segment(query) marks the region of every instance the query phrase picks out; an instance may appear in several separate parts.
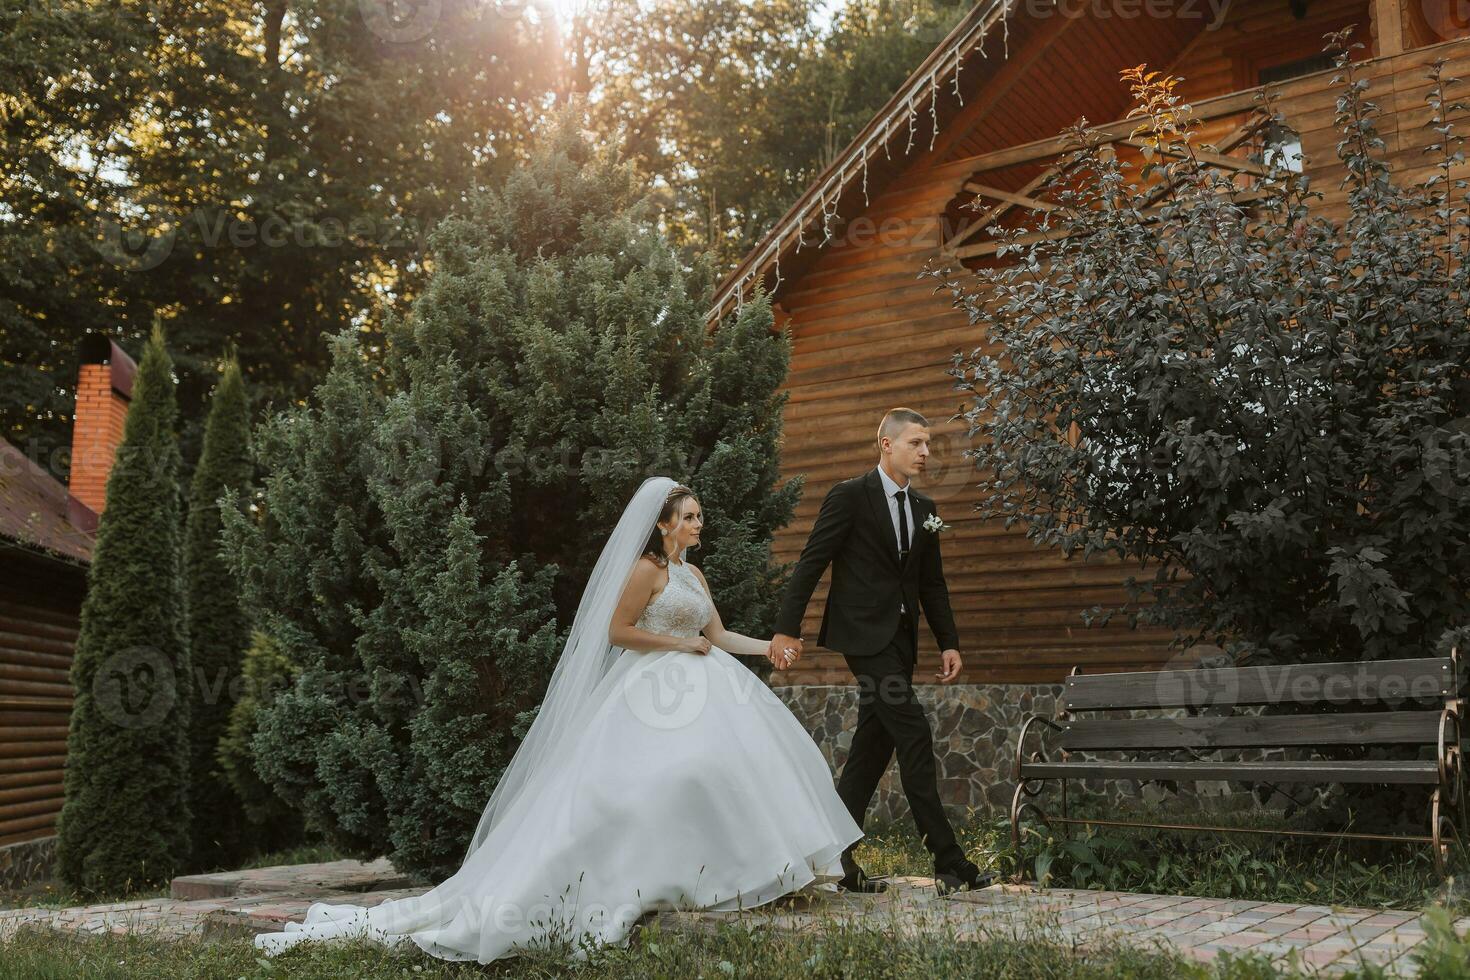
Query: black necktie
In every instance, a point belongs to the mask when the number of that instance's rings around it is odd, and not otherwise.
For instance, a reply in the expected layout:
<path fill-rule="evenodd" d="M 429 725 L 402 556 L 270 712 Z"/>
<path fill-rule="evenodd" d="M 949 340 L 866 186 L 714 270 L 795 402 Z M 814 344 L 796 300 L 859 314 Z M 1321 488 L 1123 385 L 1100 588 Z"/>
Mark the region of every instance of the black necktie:
<path fill-rule="evenodd" d="M 901 490 L 893 494 L 898 502 L 899 538 L 900 558 L 904 557 L 909 549 L 909 535 L 905 492 Z"/>

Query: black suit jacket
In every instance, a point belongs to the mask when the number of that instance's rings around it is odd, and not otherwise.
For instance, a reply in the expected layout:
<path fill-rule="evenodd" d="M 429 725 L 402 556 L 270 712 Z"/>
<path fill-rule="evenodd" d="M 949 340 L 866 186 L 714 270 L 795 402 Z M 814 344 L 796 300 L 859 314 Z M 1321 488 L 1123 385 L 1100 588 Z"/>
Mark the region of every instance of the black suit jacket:
<path fill-rule="evenodd" d="M 921 607 L 941 649 L 958 649 L 959 642 L 945 582 L 938 536 L 922 527 L 926 518 L 936 512 L 933 500 L 910 486 L 914 526 L 910 528 L 910 550 L 904 563 L 899 561 L 897 536 L 887 504 L 883 485 L 876 467 L 862 476 L 837 483 L 826 495 L 814 525 L 785 590 L 776 623 L 776 632 L 800 637 L 801 622 L 814 589 L 830 562 L 833 573 L 817 644 L 850 656 L 869 656 L 886 648 L 899 626 L 901 600 L 913 611 Z M 917 645 L 917 615 L 911 618 L 911 639 Z"/>

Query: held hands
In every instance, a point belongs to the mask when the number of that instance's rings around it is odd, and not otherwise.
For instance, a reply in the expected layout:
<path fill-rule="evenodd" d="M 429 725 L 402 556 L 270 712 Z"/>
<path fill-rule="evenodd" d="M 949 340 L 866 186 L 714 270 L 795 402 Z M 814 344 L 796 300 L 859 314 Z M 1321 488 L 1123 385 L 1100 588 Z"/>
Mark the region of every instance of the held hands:
<path fill-rule="evenodd" d="M 778 633 L 771 639 L 766 655 L 776 669 L 786 669 L 796 663 L 802 652 L 802 640 L 797 638 Z"/>
<path fill-rule="evenodd" d="M 958 650 L 950 649 L 942 651 L 942 669 L 934 676 L 942 683 L 952 683 L 959 675 L 963 666 Z"/>

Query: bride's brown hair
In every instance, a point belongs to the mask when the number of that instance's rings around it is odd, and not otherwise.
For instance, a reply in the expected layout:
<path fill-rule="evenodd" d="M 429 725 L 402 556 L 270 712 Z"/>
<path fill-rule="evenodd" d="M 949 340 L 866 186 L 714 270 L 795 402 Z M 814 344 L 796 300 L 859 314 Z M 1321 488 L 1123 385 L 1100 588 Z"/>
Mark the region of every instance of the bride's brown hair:
<path fill-rule="evenodd" d="M 651 559 L 660 567 L 667 567 L 668 559 L 664 545 L 664 536 L 657 525 L 681 513 L 683 500 L 691 498 L 698 502 L 698 497 L 691 488 L 683 485 L 675 485 L 670 491 L 659 513 L 642 555 Z M 692 547 L 697 550 L 698 543 Z"/>

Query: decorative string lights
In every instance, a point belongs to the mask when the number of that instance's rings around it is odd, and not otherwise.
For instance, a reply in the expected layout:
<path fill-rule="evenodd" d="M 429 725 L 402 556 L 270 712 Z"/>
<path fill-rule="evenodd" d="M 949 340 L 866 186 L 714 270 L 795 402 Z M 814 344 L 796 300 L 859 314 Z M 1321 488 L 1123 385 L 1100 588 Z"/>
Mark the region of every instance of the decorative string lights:
<path fill-rule="evenodd" d="M 913 151 L 917 120 L 926 94 L 931 122 L 930 152 L 935 147 L 939 133 L 938 91 L 940 79 L 952 72 L 952 92 L 959 104 L 964 105 L 960 82 L 963 60 L 978 50 L 982 57 L 990 57 L 983 49 L 984 40 L 997 22 L 1003 27 L 1006 58 L 1009 54 L 1009 13 L 1019 0 L 991 0 L 954 30 L 924 68 L 907 82 L 890 103 L 893 107 L 867 137 L 855 142 L 828 168 L 816 187 L 808 190 L 797 208 L 768 233 L 760 246 L 718 290 L 709 318 L 716 322 L 733 303 L 737 313 L 743 308 L 745 288 L 756 286 L 770 266 L 774 265 L 775 281 L 771 293 L 781 284 L 780 258 L 784 241 L 794 239 L 797 254 L 807 243 L 804 235 L 810 221 L 818 220 L 811 206 L 813 196 L 820 214 L 823 246 L 834 238 L 833 223 L 841 221 L 840 202 L 849 182 L 860 177 L 864 208 L 870 204 L 868 181 L 869 158 L 881 145 L 886 160 L 891 161 L 891 144 L 901 112 L 907 124 L 906 156 Z"/>
<path fill-rule="evenodd" d="M 937 75 L 931 77 L 930 81 L 931 89 L 931 100 L 930 113 L 933 123 L 932 131 L 929 150 L 932 151 L 939 132 L 937 105 L 938 90 L 937 81 Z"/>

